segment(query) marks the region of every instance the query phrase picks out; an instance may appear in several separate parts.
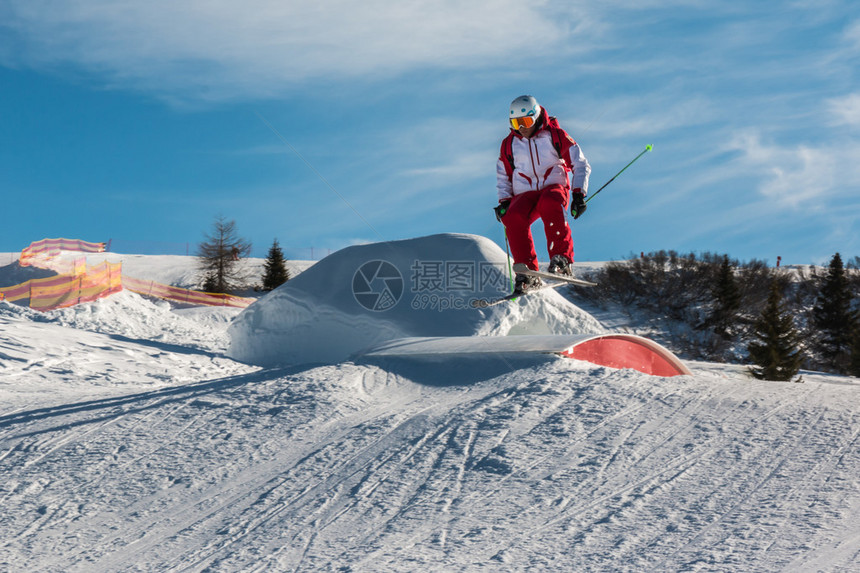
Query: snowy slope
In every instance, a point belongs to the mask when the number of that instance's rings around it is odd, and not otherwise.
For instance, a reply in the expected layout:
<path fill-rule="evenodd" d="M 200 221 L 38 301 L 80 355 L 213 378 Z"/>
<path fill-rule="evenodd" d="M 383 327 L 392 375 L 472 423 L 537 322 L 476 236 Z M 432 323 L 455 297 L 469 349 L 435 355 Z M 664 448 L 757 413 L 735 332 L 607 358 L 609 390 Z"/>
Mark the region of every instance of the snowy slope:
<path fill-rule="evenodd" d="M 220 309 L 179 310 L 125 292 L 106 300 L 44 315 L 0 302 L 0 571 L 531 571 L 855 571 L 860 569 L 860 412 L 860 385 L 853 379 L 804 372 L 802 384 L 753 381 L 741 367 L 688 362 L 695 375 L 661 378 L 559 358 L 368 359 L 324 365 L 263 369 L 226 358 L 227 327 L 239 311 Z M 163 274 L 171 263 L 154 256 L 152 263 Z"/>

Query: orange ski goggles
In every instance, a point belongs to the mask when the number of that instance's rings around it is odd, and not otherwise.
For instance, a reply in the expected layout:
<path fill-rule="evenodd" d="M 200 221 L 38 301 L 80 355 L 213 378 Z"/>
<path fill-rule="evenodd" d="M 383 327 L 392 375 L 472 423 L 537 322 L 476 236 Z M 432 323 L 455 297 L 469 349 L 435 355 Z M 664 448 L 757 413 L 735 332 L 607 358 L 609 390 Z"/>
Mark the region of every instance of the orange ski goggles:
<path fill-rule="evenodd" d="M 535 118 L 532 116 L 525 116 L 527 117 L 511 118 L 510 121 L 513 129 L 518 130 L 521 128 L 531 128 L 535 123 Z"/>

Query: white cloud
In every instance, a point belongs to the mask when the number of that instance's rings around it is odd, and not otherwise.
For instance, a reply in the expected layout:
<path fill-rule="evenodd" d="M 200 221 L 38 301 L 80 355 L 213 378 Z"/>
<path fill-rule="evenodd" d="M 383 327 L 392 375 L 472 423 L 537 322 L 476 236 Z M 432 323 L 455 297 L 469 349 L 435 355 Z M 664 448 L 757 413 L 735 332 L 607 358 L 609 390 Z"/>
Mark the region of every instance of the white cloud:
<path fill-rule="evenodd" d="M 833 116 L 836 125 L 860 126 L 860 93 L 853 93 L 841 98 L 834 98 L 827 101 L 828 112 Z"/>
<path fill-rule="evenodd" d="M 120 87 L 137 87 L 165 93 L 178 92 L 200 99 L 221 99 L 239 96 L 269 96 L 314 78 L 388 76 L 415 68 L 471 69 L 492 63 L 518 64 L 545 50 L 546 38 L 570 33 L 571 24 L 560 10 L 546 10 L 546 2 L 524 3 L 508 0 L 461 2 L 453 0 L 366 0 L 358 3 L 351 0 L 247 0 L 241 3 L 230 0 L 150 0 L 146 2 L 131 0 L 9 0 L 0 6 L 0 30 L 6 29 L 0 41 L 0 60 L 8 65 L 42 67 L 70 64 L 107 76 Z"/>
<path fill-rule="evenodd" d="M 460 154 L 456 156 L 448 163 L 417 168 L 405 171 L 403 175 L 408 177 L 425 178 L 433 178 L 433 182 L 444 181 L 470 181 L 492 169 L 495 165 L 494 154 L 490 153 L 476 153 Z"/>
<path fill-rule="evenodd" d="M 591 105 L 600 112 L 592 119 L 567 118 L 561 117 L 562 125 L 573 125 L 580 128 L 575 133 L 580 134 L 589 131 L 610 138 L 629 138 L 633 136 L 647 136 L 652 137 L 680 128 L 688 128 L 712 122 L 718 117 L 718 105 L 701 96 L 667 95 L 659 91 L 652 95 L 656 101 L 652 103 L 643 101 L 641 94 L 633 96 L 623 95 L 604 102 L 596 102 Z"/>
<path fill-rule="evenodd" d="M 849 45 L 856 50 L 860 50 L 860 20 L 856 20 L 846 27 L 844 34 L 844 38 Z"/>
<path fill-rule="evenodd" d="M 763 143 L 759 134 L 753 131 L 747 131 L 736 136 L 728 145 L 728 149 L 741 152 L 742 156 L 734 165 L 736 169 L 734 175 L 745 176 L 760 181 L 758 190 L 765 197 L 785 207 L 824 208 L 842 198 L 856 198 L 860 179 L 860 168 L 855 160 L 860 153 L 860 144 L 853 142 L 842 142 L 815 147 L 807 145 L 782 146 L 774 144 Z"/>

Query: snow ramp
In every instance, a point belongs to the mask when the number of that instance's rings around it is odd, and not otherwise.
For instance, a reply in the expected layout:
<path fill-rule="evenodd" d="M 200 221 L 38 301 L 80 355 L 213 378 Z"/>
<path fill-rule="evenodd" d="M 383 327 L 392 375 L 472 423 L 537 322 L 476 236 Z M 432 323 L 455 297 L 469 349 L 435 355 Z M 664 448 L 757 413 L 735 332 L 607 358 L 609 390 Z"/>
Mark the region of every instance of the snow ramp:
<path fill-rule="evenodd" d="M 476 309 L 473 301 L 497 297 L 510 290 L 510 280 L 507 276 L 508 260 L 504 250 L 487 238 L 460 234 L 440 234 L 419 238 L 352 246 L 333 253 L 250 306 L 234 320 L 228 331 L 231 339 L 228 355 L 236 360 L 264 367 L 314 363 L 333 364 L 345 360 L 366 348 L 409 337 L 540 335 L 604 332 L 604 328 L 596 319 L 550 288 L 508 304 Z"/>
<path fill-rule="evenodd" d="M 421 357 L 441 355 L 517 354 L 555 354 L 608 367 L 621 369 L 628 368 L 652 375 L 664 377 L 692 374 L 685 364 L 671 352 L 657 343 L 643 337 L 626 334 L 573 334 L 565 335 L 488 336 L 420 337 L 401 338 L 389 341 L 363 352 L 362 356 L 382 356 Z"/>

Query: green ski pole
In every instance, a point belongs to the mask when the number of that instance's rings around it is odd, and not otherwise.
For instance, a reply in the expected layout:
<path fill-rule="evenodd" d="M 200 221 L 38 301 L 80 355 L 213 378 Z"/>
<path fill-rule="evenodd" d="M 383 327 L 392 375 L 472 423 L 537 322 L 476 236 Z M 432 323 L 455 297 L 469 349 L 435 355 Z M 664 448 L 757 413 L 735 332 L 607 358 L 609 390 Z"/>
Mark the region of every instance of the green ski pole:
<path fill-rule="evenodd" d="M 511 289 L 513 290 L 514 286 L 514 280 L 512 270 L 512 266 L 510 252 L 509 243 L 506 230 L 505 228 L 505 238 L 506 250 L 508 265 L 508 277 Z"/>
<path fill-rule="evenodd" d="M 597 195 L 601 191 L 613 181 L 622 173 L 635 162 L 643 155 L 653 149 L 653 145 L 648 144 L 642 152 L 638 155 L 622 169 L 616 174 L 608 181 L 595 192 L 588 197 L 585 201 L 586 204 Z"/>

